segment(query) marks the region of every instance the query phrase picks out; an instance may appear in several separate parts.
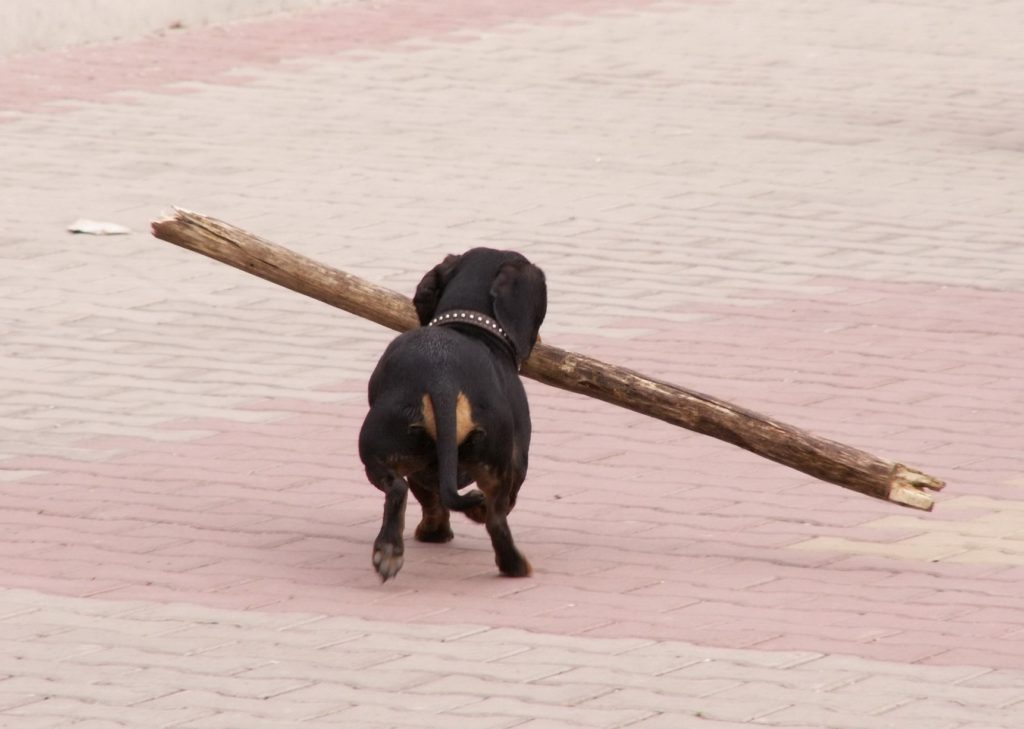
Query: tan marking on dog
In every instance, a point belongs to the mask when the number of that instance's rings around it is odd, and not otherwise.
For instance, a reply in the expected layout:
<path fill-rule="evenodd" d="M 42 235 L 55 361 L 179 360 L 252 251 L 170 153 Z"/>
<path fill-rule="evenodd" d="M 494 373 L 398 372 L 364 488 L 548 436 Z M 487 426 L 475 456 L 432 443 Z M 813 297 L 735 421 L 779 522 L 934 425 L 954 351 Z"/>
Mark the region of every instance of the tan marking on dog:
<path fill-rule="evenodd" d="M 459 392 L 456 402 L 456 442 L 461 445 L 466 439 L 478 426 L 472 418 L 472 411 L 469 400 L 463 393 Z M 423 420 L 422 425 L 429 435 L 436 441 L 437 436 L 434 409 L 429 394 L 423 394 L 421 410 Z"/>

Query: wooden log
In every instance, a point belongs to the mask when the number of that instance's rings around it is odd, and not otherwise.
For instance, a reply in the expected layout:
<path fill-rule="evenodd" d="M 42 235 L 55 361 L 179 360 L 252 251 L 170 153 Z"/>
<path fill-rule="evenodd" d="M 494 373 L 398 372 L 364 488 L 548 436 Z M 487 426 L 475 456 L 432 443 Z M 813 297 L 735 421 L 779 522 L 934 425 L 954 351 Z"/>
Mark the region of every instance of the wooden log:
<path fill-rule="evenodd" d="M 637 372 L 540 343 L 522 367 L 522 374 L 549 385 L 590 396 L 730 443 L 825 481 L 874 497 L 918 509 L 931 510 L 934 501 L 927 490 L 940 490 L 945 484 L 940 480 L 914 469 L 813 434 L 703 394 L 643 376 Z M 397 331 L 406 331 L 419 325 L 410 298 L 322 264 L 218 220 L 177 208 L 174 216 L 152 222 L 153 236 L 215 259 Z"/>

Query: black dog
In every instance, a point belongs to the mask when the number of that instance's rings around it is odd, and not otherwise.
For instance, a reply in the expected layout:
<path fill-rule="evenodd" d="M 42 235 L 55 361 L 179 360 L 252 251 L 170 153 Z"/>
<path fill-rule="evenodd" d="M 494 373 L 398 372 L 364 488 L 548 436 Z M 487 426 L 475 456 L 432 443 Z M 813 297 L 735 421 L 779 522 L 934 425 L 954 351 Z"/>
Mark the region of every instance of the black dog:
<path fill-rule="evenodd" d="M 359 450 L 369 481 L 386 494 L 382 526 L 374 544 L 373 564 L 383 581 L 395 576 L 402 567 L 404 515 L 409 488 L 422 506 L 423 517 L 414 535 L 425 543 L 451 541 L 450 511 L 459 511 L 486 525 L 501 573 L 511 576 L 527 576 L 532 568 L 515 546 L 506 520 L 526 475 L 531 428 L 528 403 L 517 369 L 530 354 L 546 312 L 546 286 L 544 273 L 519 253 L 477 247 L 460 256 L 449 256 L 424 276 L 416 289 L 414 304 L 422 327 L 400 335 L 387 347 L 369 381 L 369 412 L 360 431 Z M 459 490 L 475 481 L 481 487 L 460 495 Z"/>

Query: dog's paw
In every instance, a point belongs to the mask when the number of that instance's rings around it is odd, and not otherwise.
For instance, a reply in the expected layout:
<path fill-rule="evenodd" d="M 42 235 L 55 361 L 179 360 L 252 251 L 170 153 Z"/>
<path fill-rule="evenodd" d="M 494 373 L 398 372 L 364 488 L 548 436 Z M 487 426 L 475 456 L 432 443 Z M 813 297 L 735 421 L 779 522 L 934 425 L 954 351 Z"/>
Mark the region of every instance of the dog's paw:
<path fill-rule="evenodd" d="M 445 543 L 450 541 L 455 537 L 450 525 L 446 520 L 443 524 L 429 523 L 425 520 L 420 522 L 415 531 L 415 537 L 418 541 L 430 543 Z"/>
<path fill-rule="evenodd" d="M 403 564 L 404 558 L 402 550 L 394 545 L 389 543 L 385 543 L 377 546 L 373 554 L 372 560 L 374 567 L 380 576 L 383 583 L 397 575 Z"/>
<path fill-rule="evenodd" d="M 520 554 L 516 554 L 515 557 L 504 561 L 500 560 L 496 560 L 502 575 L 509 577 L 529 577 L 532 573 L 532 567 L 525 557 Z"/>

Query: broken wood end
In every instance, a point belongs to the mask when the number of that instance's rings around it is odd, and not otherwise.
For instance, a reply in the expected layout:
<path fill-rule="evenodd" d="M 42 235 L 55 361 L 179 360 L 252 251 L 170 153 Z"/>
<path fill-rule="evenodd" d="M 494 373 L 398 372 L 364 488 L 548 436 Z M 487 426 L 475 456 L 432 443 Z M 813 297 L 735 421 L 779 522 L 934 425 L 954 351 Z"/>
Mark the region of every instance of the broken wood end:
<path fill-rule="evenodd" d="M 895 464 L 888 499 L 893 502 L 914 508 L 930 511 L 934 505 L 934 501 L 931 495 L 926 493 L 925 489 L 937 491 L 945 487 L 945 482 L 922 472 L 912 469 L 901 464 Z"/>

